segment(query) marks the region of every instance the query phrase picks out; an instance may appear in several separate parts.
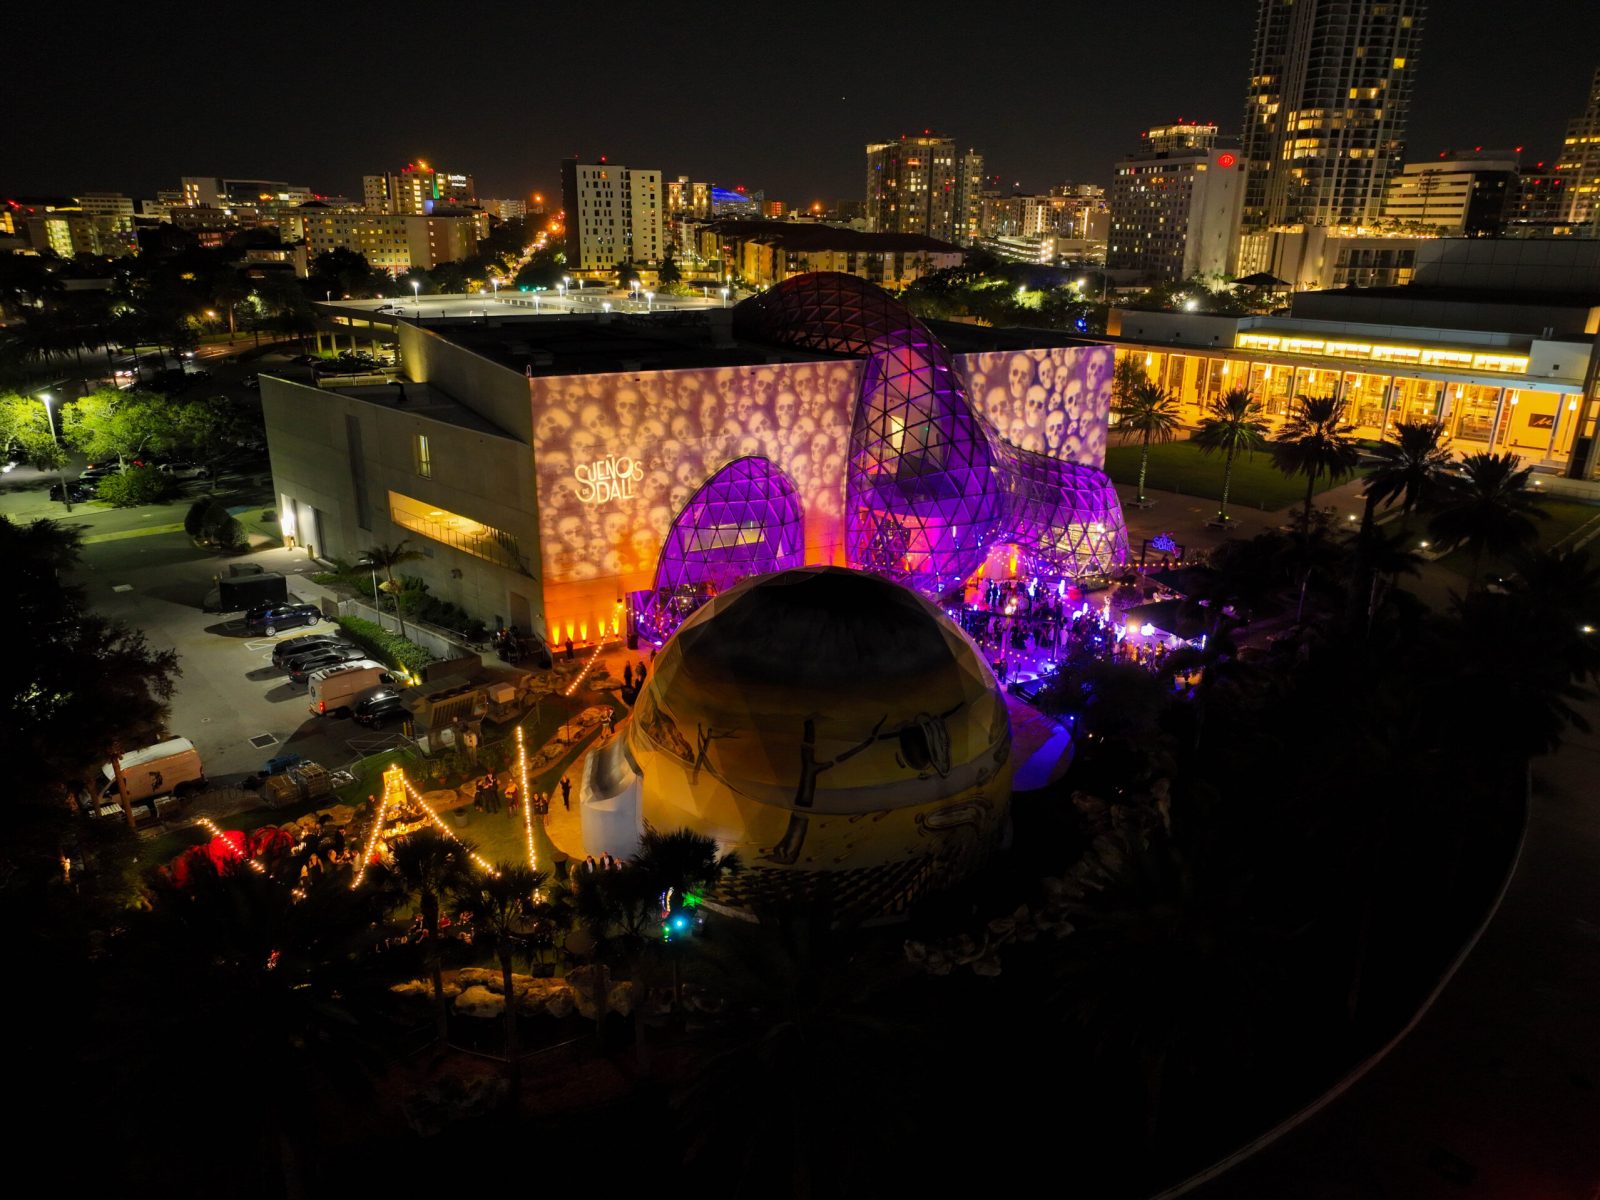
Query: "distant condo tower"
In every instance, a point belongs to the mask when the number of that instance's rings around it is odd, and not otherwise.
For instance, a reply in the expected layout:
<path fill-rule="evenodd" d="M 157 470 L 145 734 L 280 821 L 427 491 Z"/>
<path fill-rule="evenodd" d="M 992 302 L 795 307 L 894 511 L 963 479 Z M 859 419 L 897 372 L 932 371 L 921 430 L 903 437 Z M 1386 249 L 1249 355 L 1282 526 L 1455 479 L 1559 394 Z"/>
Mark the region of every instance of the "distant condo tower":
<path fill-rule="evenodd" d="M 1346 225 L 1372 221 L 1381 215 L 1388 178 L 1401 169 L 1411 92 L 1426 10 L 1426 0 L 1261 0 L 1243 128 L 1243 145 L 1248 171 L 1244 218 L 1247 230 L 1287 224 Z"/>

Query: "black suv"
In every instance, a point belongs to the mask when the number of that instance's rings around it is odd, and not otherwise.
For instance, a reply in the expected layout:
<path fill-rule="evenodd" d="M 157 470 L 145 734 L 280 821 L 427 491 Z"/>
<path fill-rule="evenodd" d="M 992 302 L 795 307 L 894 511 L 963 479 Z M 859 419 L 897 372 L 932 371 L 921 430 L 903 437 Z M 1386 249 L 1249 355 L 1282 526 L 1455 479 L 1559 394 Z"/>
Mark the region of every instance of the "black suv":
<path fill-rule="evenodd" d="M 344 643 L 327 646 L 287 660 L 285 665 L 291 679 L 294 683 L 304 683 L 312 672 L 327 667 L 355 661 L 368 657 L 366 652 L 358 647 Z"/>
<path fill-rule="evenodd" d="M 386 721 L 405 717 L 407 712 L 400 693 L 393 688 L 383 687 L 369 692 L 356 702 L 352 709 L 352 716 L 358 722 L 364 725 L 375 727 Z"/>
<path fill-rule="evenodd" d="M 325 620 L 319 606 L 308 604 L 275 604 L 260 606 L 250 609 L 245 616 L 247 628 L 252 632 L 260 632 L 272 637 L 280 630 L 317 624 Z"/>
<path fill-rule="evenodd" d="M 327 634 L 313 634 L 287 639 L 277 643 L 272 650 L 272 665 L 285 669 L 291 660 L 299 656 L 327 649 L 348 645 L 345 640 L 337 635 Z"/>

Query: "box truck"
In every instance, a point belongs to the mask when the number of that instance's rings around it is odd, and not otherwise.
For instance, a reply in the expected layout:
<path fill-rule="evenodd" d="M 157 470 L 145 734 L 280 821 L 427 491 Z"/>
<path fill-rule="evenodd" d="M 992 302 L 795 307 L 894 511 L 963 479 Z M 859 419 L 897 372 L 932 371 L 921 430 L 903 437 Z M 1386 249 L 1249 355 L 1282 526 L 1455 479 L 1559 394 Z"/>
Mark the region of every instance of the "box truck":
<path fill-rule="evenodd" d="M 239 612 L 263 605 L 288 603 L 287 579 L 281 574 L 264 572 L 259 574 L 219 578 L 206 606 L 214 611 L 224 613 Z"/>
<path fill-rule="evenodd" d="M 348 716 L 361 693 L 381 685 L 394 685 L 396 681 L 389 669 L 371 660 L 364 659 L 324 668 L 312 673 L 308 680 L 309 712 L 315 716 Z"/>
<path fill-rule="evenodd" d="M 117 782 L 116 767 L 120 767 L 130 808 L 169 795 L 181 795 L 204 788 L 206 782 L 199 754 L 190 739 L 178 737 L 122 755 L 116 764 L 106 762 L 101 769 L 100 792 L 90 810 L 97 814 L 119 811 L 121 796 Z"/>

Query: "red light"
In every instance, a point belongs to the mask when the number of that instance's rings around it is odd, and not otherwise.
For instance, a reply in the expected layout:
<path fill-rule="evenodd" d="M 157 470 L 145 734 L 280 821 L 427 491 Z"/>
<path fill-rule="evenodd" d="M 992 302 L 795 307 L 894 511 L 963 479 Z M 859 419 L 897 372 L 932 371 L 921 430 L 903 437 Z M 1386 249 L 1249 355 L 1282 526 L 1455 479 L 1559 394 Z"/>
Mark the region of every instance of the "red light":
<path fill-rule="evenodd" d="M 1232 153 L 1224 152 L 1218 156 L 1218 166 L 1225 169 L 1234 167 L 1237 162 L 1236 156 Z"/>

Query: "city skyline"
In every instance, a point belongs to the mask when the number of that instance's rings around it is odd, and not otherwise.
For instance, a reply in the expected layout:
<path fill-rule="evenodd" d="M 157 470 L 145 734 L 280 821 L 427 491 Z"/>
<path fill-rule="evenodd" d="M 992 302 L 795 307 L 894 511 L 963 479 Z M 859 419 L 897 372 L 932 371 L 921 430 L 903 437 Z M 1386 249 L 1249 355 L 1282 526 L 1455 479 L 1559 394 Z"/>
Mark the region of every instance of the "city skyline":
<path fill-rule="evenodd" d="M 141 103 L 115 123 L 82 97 L 81 74 L 58 69 L 65 54 L 91 74 L 100 50 L 71 43 L 68 31 L 41 22 L 21 37 L 37 51 L 10 73 L 15 94 L 36 99 L 29 140 L 11 147 L 0 188 L 13 195 L 109 190 L 145 196 L 187 174 L 294 178 L 328 194 L 359 195 L 362 174 L 421 157 L 474 171 L 484 196 L 556 193 L 560 159 L 572 154 L 645 163 L 675 175 L 750 185 L 793 202 L 860 198 L 860 151 L 869 142 L 930 128 L 981 149 L 1001 189 L 1042 190 L 1067 178 L 1105 184 L 1131 136 L 1147 125 L 1182 117 L 1216 122 L 1225 135 L 1239 133 L 1257 5 L 1248 0 L 1208 11 L 1204 54 L 1187 70 L 1136 69 L 1151 26 L 1181 18 L 1176 5 L 1159 3 L 1133 14 L 1046 16 L 1019 6 L 987 9 L 982 28 L 949 18 L 961 56 L 928 73 L 863 69 L 850 49 L 905 30 L 890 17 L 851 11 L 846 52 L 829 57 L 797 52 L 822 30 L 841 27 L 816 6 L 759 23 L 727 17 L 709 51 L 699 22 L 679 19 L 652 34 L 652 51 L 623 79 L 616 56 L 573 67 L 484 66 L 484 40 L 417 22 L 395 31 L 397 49 L 378 59 L 349 57 L 347 36 L 394 7 L 354 3 L 317 17 L 323 40 L 296 46 L 276 85 L 228 91 L 242 53 L 256 53 L 253 30 L 207 26 L 202 61 L 185 72 L 172 72 L 173 29 L 137 26 L 120 31 L 113 72 Z M 1524 146 L 1529 161 L 1553 160 L 1565 122 L 1582 107 L 1595 63 L 1577 47 L 1600 46 L 1600 11 L 1575 11 L 1555 0 L 1531 0 L 1484 38 L 1485 3 L 1442 5 L 1430 15 L 1412 107 L 1407 158 L 1415 162 L 1451 148 Z M 571 46 L 562 16 L 496 15 L 502 44 Z M 1061 51 L 1018 60 L 1015 33 L 1024 26 Z M 1536 93 L 1506 64 L 1540 63 Z M 433 84 L 410 82 L 404 63 L 413 61 Z M 796 53 L 756 55 L 770 45 L 793 45 Z M 345 137 L 353 122 L 364 124 L 360 139 Z"/>

